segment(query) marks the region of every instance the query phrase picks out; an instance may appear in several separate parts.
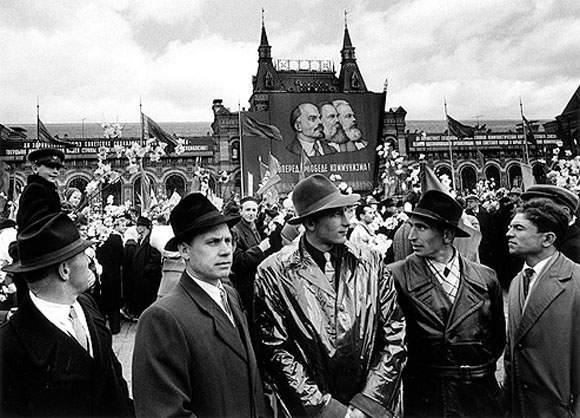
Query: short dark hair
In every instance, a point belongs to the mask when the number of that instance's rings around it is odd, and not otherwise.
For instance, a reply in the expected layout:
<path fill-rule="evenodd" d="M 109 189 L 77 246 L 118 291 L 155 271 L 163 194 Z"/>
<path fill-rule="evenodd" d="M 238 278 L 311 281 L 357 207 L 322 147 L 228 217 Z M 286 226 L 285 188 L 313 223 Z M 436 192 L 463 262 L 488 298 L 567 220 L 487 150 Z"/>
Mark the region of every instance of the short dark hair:
<path fill-rule="evenodd" d="M 297 105 L 292 111 L 290 115 L 290 120 L 289 118 L 290 125 L 293 131 L 296 131 L 295 126 L 296 121 L 298 120 L 302 113 L 302 111 L 300 107 L 302 105 Z"/>
<path fill-rule="evenodd" d="M 356 207 L 355 212 L 357 219 L 360 219 L 360 216 L 364 214 L 366 208 L 372 208 L 370 204 L 368 203 L 362 203 Z"/>
<path fill-rule="evenodd" d="M 526 202 L 521 206 L 515 209 L 515 213 L 521 213 L 528 220 L 536 226 L 539 232 L 553 232 L 556 236 L 555 245 L 559 244 L 564 237 L 568 229 L 568 218 L 566 212 L 555 204 L 553 202 L 545 200 L 546 201 L 532 201 Z"/>

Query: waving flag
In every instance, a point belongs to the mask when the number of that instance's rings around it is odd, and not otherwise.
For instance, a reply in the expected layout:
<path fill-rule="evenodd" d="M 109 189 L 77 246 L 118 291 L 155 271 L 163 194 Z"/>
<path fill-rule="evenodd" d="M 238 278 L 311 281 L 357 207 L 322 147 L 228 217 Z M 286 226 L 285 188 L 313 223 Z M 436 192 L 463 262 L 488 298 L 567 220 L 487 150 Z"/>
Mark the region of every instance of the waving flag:
<path fill-rule="evenodd" d="M 533 145 L 537 145 L 537 142 L 534 136 L 532 128 L 530 122 L 529 122 L 522 113 L 523 126 L 525 137 L 525 139 L 528 143 Z"/>
<path fill-rule="evenodd" d="M 470 126 L 463 124 L 460 122 L 447 115 L 448 128 L 450 133 L 458 138 L 466 138 L 464 137 L 473 138 L 474 136 L 474 128 Z"/>
<path fill-rule="evenodd" d="M 244 115 L 244 121 L 243 126 L 244 134 L 248 136 L 253 136 L 270 140 L 281 141 L 283 140 L 280 130 L 276 126 L 267 124 L 259 121 L 247 115 Z"/>
<path fill-rule="evenodd" d="M 145 134 L 146 139 L 150 137 L 154 137 L 159 141 L 166 143 L 168 145 L 167 152 L 173 152 L 175 148 L 178 144 L 176 138 L 168 133 L 163 129 L 152 119 L 143 113 L 142 114 L 145 130 L 146 136 Z"/>
<path fill-rule="evenodd" d="M 37 135 L 38 139 L 46 143 L 54 145 L 62 145 L 70 147 L 75 145 L 67 140 L 62 139 L 53 137 L 49 132 L 43 122 L 37 117 Z"/>

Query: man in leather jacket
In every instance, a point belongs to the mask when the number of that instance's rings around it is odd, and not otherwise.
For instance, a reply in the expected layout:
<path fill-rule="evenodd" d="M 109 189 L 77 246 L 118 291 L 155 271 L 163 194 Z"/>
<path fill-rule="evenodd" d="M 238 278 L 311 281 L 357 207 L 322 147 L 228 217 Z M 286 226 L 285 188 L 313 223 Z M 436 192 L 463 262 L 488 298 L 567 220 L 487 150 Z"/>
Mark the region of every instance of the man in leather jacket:
<path fill-rule="evenodd" d="M 392 276 L 386 271 L 382 256 L 376 251 L 364 245 L 355 247 L 345 239 L 359 194 L 344 195 L 324 176 L 317 174 L 298 182 L 293 193 L 293 200 L 297 216 L 289 220 L 290 224 L 303 223 L 305 231 L 299 242 L 293 242 L 259 264 L 255 284 L 255 311 L 260 354 L 267 380 L 280 404 L 278 409 L 293 417 L 387 417 L 400 415 L 401 402 L 401 371 L 407 358 L 404 345 L 405 323 L 397 301 Z"/>
<path fill-rule="evenodd" d="M 403 374 L 405 415 L 409 417 L 456 416 L 478 416 L 485 417 L 501 415 L 501 392 L 494 375 L 497 361 L 501 355 L 505 344 L 505 323 L 501 289 L 494 270 L 463 258 L 453 246 L 454 237 L 466 237 L 470 235 L 458 226 L 462 211 L 461 206 L 449 195 L 437 190 L 430 190 L 425 193 L 414 210 L 409 213 L 411 227 L 409 236 L 414 252 L 405 259 L 388 266 L 394 277 L 399 301 L 407 322 L 408 364 Z"/>

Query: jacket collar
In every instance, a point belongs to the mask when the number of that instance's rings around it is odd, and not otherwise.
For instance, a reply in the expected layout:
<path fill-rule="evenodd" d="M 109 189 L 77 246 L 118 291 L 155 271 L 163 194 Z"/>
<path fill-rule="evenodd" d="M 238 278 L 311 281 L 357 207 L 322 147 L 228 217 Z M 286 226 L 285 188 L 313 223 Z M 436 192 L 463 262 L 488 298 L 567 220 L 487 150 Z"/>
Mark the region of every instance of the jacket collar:
<path fill-rule="evenodd" d="M 519 340 L 526 334 L 537 321 L 550 304 L 565 290 L 565 282 L 570 280 L 576 265 L 569 259 L 559 252 L 553 262 L 545 267 L 543 273 L 538 278 L 533 290 L 529 295 L 529 299 L 518 324 L 515 339 Z M 520 289 L 522 285 L 521 272 L 517 276 L 517 282 L 511 299 L 513 304 L 519 300 Z M 514 308 L 519 307 L 519 305 L 513 305 Z"/>
<path fill-rule="evenodd" d="M 28 352 L 33 365 L 38 368 L 46 367 L 47 363 L 53 362 L 56 376 L 69 376 L 76 379 L 89 379 L 93 358 L 71 337 L 67 335 L 54 325 L 37 309 L 29 298 L 25 298 L 16 315 L 8 323 L 19 337 L 24 348 Z M 94 359 L 100 362 L 103 349 L 99 331 L 93 320 L 93 314 L 91 311 L 86 317 L 93 346 Z M 79 302 L 86 314 L 89 309 L 80 297 Z"/>
<path fill-rule="evenodd" d="M 247 352 L 242 344 L 241 337 L 245 331 L 243 329 L 238 332 L 224 312 L 210 297 L 185 271 L 180 280 L 179 284 L 201 311 L 213 319 L 215 331 L 218 337 L 245 361 L 248 361 Z M 238 304 L 237 300 L 227 286 L 224 286 L 228 295 L 228 300 L 232 309 L 238 327 L 243 327 L 243 321 L 241 309 Z"/>

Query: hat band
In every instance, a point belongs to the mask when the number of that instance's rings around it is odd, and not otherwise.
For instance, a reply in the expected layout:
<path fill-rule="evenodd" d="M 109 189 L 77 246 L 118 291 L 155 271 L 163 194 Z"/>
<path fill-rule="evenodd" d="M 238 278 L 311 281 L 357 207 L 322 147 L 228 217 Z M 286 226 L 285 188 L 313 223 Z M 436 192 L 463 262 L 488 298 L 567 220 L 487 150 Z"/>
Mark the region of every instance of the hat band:
<path fill-rule="evenodd" d="M 24 260 L 21 259 L 20 263 L 22 267 L 26 267 L 39 265 L 44 264 L 52 259 L 57 258 L 57 259 L 54 263 L 46 264 L 46 266 L 57 263 L 64 260 L 59 260 L 58 257 L 74 251 L 76 247 L 80 247 L 83 245 L 84 241 L 80 238 L 75 241 L 71 243 L 64 247 L 47 254 L 37 257 L 31 258 Z"/>
<path fill-rule="evenodd" d="M 298 214 L 301 217 L 308 214 L 315 213 L 318 209 L 322 208 L 337 198 L 343 196 L 339 191 L 334 191 L 322 198 L 317 200 L 317 201 L 301 210 Z"/>

